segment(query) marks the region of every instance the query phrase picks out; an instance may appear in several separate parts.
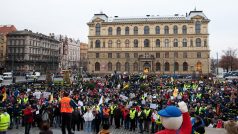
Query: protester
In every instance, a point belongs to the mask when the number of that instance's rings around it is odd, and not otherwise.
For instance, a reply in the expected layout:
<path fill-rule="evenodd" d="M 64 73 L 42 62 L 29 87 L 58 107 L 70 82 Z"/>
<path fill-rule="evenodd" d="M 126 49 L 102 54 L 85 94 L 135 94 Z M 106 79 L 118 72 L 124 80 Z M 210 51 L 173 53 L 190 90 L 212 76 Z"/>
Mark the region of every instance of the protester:
<path fill-rule="evenodd" d="M 94 116 L 91 109 L 89 108 L 87 108 L 87 111 L 83 116 L 85 123 L 85 129 L 87 133 L 91 133 L 92 131 L 92 122 L 95 117 Z"/>
<path fill-rule="evenodd" d="M 65 128 L 67 125 L 68 134 L 74 134 L 71 131 L 71 124 L 72 116 L 73 108 L 76 108 L 77 107 L 77 103 L 76 105 L 75 102 L 70 98 L 69 97 L 69 93 L 65 92 L 64 93 L 64 97 L 61 99 L 60 104 L 61 109 L 62 123 L 62 134 L 66 134 Z"/>
<path fill-rule="evenodd" d="M 5 113 L 1 107 L 0 110 L 0 134 L 6 134 L 7 132 L 8 127 L 9 129 L 10 123 L 10 116 L 6 111 Z"/>
<path fill-rule="evenodd" d="M 20 123 L 29 130 L 29 125 L 24 114 L 29 103 L 34 110 L 31 117 L 34 119 L 30 126 L 39 126 L 43 121 L 48 121 L 50 125 L 56 128 L 62 127 L 62 133 L 64 134 L 66 125 L 69 133 L 72 133 L 70 129 L 77 130 L 86 130 L 83 115 L 87 112 L 86 107 L 90 106 L 94 118 L 91 127 L 94 132 L 99 132 L 100 128 L 105 124 L 121 129 L 134 130 L 134 125 L 137 132 L 155 132 L 163 128 L 156 112 L 170 105 L 177 105 L 178 102 L 183 101 L 187 103 L 191 117 L 195 118 L 200 117 L 203 122 L 203 127 L 212 127 L 223 128 L 223 122 L 230 119 L 237 120 L 238 110 L 238 101 L 237 94 L 238 80 L 229 81 L 225 80 L 200 79 L 194 80 L 185 80 L 166 78 L 150 74 L 146 75 L 142 74 L 130 74 L 125 75 L 115 73 L 104 78 L 103 77 L 95 79 L 86 80 L 78 85 L 53 85 L 49 86 L 44 83 L 18 83 L 0 88 L 0 106 L 7 110 L 12 118 L 10 122 L 13 129 L 18 128 Z M 137 112 L 134 118 L 134 110 Z M 73 113 L 75 118 L 71 119 Z M 79 109 L 76 108 L 77 104 L 79 105 Z M 78 123 L 74 119 L 79 119 Z M 72 127 L 73 124 L 76 128 Z"/>

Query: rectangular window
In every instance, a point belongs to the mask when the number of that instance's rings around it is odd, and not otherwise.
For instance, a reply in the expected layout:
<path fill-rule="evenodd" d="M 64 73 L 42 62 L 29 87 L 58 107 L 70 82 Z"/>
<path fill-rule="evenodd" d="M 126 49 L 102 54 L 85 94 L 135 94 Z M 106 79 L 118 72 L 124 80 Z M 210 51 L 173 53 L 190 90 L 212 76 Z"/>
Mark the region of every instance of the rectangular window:
<path fill-rule="evenodd" d="M 112 58 L 112 53 L 108 53 L 108 58 Z"/>
<path fill-rule="evenodd" d="M 201 58 L 201 52 L 197 52 L 197 58 Z"/>
<path fill-rule="evenodd" d="M 134 58 L 138 58 L 138 53 L 134 53 Z"/>
<path fill-rule="evenodd" d="M 160 58 L 160 53 L 156 53 L 156 58 Z"/>
<path fill-rule="evenodd" d="M 130 58 L 130 57 L 129 53 L 125 53 L 125 58 Z"/>
<path fill-rule="evenodd" d="M 115 57 L 120 58 L 120 53 L 116 53 L 117 56 Z"/>
<path fill-rule="evenodd" d="M 96 58 L 99 58 L 99 53 L 96 53 Z"/>

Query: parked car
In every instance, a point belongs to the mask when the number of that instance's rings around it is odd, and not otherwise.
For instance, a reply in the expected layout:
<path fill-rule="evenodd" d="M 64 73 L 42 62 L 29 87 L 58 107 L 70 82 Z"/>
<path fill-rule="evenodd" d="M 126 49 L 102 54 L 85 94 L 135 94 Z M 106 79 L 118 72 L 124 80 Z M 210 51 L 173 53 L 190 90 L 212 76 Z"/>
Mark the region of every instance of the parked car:
<path fill-rule="evenodd" d="M 12 79 L 13 75 L 12 72 L 7 72 L 3 73 L 3 79 Z"/>
<path fill-rule="evenodd" d="M 34 78 L 38 79 L 40 76 L 40 72 L 30 72 L 26 74 L 26 78 L 29 79 L 34 79 Z"/>
<path fill-rule="evenodd" d="M 4 76 L 0 75 L 0 83 L 3 81 L 3 77 Z"/>

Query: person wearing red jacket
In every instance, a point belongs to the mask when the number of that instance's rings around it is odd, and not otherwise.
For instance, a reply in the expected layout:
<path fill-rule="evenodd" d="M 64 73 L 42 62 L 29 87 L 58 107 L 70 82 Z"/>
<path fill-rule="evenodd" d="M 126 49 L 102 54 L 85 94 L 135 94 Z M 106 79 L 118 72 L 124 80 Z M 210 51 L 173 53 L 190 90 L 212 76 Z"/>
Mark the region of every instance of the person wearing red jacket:
<path fill-rule="evenodd" d="M 27 104 L 26 106 L 26 110 L 25 108 L 23 112 L 24 116 L 25 128 L 25 134 L 30 134 L 31 125 L 33 121 L 33 113 L 35 110 L 31 108 L 31 105 Z"/>
<path fill-rule="evenodd" d="M 160 131 L 155 134 L 191 134 L 192 130 L 192 124 L 190 120 L 190 115 L 189 115 L 187 106 L 185 102 L 180 102 L 179 104 L 178 102 L 179 108 L 179 110 L 177 107 L 173 106 L 169 106 L 164 109 L 159 111 L 158 114 L 160 115 L 160 119 L 162 123 L 162 124 L 165 128 L 165 130 Z"/>

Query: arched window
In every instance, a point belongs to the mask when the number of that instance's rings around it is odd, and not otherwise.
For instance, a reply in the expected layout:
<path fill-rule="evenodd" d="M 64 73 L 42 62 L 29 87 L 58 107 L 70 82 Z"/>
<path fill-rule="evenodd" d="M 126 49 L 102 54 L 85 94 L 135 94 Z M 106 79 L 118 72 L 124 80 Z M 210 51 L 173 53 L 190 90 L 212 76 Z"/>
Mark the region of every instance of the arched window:
<path fill-rule="evenodd" d="M 113 29 L 112 31 L 112 27 L 109 27 L 108 30 L 108 35 L 112 35 Z"/>
<path fill-rule="evenodd" d="M 134 47 L 137 48 L 138 46 L 138 40 L 136 38 L 134 41 Z"/>
<path fill-rule="evenodd" d="M 158 26 L 156 26 L 155 31 L 156 34 L 160 34 L 160 27 Z"/>
<path fill-rule="evenodd" d="M 144 47 L 150 47 L 150 43 L 149 39 L 145 39 L 144 42 Z"/>
<path fill-rule="evenodd" d="M 96 35 L 100 35 L 100 33 L 101 27 L 99 23 L 97 23 L 95 28 L 96 30 L 95 29 Z"/>
<path fill-rule="evenodd" d="M 136 61 L 133 65 L 133 69 L 134 71 L 138 71 L 138 63 Z"/>
<path fill-rule="evenodd" d="M 187 34 L 187 26 L 185 24 L 182 28 L 182 32 L 183 34 Z"/>
<path fill-rule="evenodd" d="M 183 71 L 188 71 L 188 64 L 189 63 L 185 62 L 183 64 Z"/>
<path fill-rule="evenodd" d="M 170 66 L 168 62 L 166 62 L 165 65 L 165 71 L 169 71 L 170 70 Z"/>
<path fill-rule="evenodd" d="M 165 39 L 165 47 L 169 47 L 169 39 Z"/>
<path fill-rule="evenodd" d="M 119 27 L 117 27 L 117 35 L 121 35 L 121 28 Z"/>
<path fill-rule="evenodd" d="M 95 44 L 95 48 L 100 48 L 100 40 L 96 40 Z"/>
<path fill-rule="evenodd" d="M 178 47 L 178 40 L 176 39 L 174 39 L 174 47 Z"/>
<path fill-rule="evenodd" d="M 122 63 L 118 62 L 116 64 L 116 71 L 121 71 L 121 64 Z"/>
<path fill-rule="evenodd" d="M 129 35 L 129 27 L 126 27 L 125 30 L 125 35 Z"/>
<path fill-rule="evenodd" d="M 112 40 L 109 40 L 108 43 L 108 48 L 112 48 Z"/>
<path fill-rule="evenodd" d="M 201 47 L 201 40 L 202 39 L 198 38 L 196 40 L 196 47 Z"/>
<path fill-rule="evenodd" d="M 129 72 L 130 68 L 130 66 L 128 62 L 126 62 L 125 65 L 125 71 L 128 72 Z"/>
<path fill-rule="evenodd" d="M 174 71 L 179 71 L 179 66 L 178 62 L 175 62 L 174 65 Z"/>
<path fill-rule="evenodd" d="M 145 26 L 144 29 L 144 34 L 149 34 L 150 33 L 150 29 L 149 26 Z"/>
<path fill-rule="evenodd" d="M 187 39 L 183 39 L 183 47 L 187 47 Z"/>
<path fill-rule="evenodd" d="M 178 34 L 178 28 L 176 24 L 173 29 L 174 34 Z"/>
<path fill-rule="evenodd" d="M 161 65 L 158 61 L 156 64 L 156 71 L 160 71 L 161 69 Z"/>
<path fill-rule="evenodd" d="M 134 35 L 138 35 L 138 27 L 136 25 L 134 28 Z"/>
<path fill-rule="evenodd" d="M 101 63 L 97 62 L 95 64 L 95 71 L 100 71 L 100 64 Z"/>
<path fill-rule="evenodd" d="M 108 71 L 112 71 L 112 63 L 110 61 L 108 64 Z"/>
<path fill-rule="evenodd" d="M 128 48 L 129 48 L 130 41 L 128 40 L 129 39 L 125 40 L 125 47 Z"/>
<path fill-rule="evenodd" d="M 196 21 L 195 26 L 195 32 L 196 34 L 200 34 L 201 32 L 201 22 L 200 21 Z"/>
<path fill-rule="evenodd" d="M 169 28 L 170 27 L 166 26 L 164 28 L 164 34 L 169 34 Z"/>
<path fill-rule="evenodd" d="M 117 48 L 120 48 L 121 41 L 119 40 L 117 40 L 116 44 L 117 42 Z"/>
<path fill-rule="evenodd" d="M 160 40 L 158 39 L 156 39 L 156 47 L 160 47 Z"/>
<path fill-rule="evenodd" d="M 200 71 L 198 72 L 202 71 L 202 63 L 201 62 L 197 62 L 196 67 L 196 71 Z"/>

